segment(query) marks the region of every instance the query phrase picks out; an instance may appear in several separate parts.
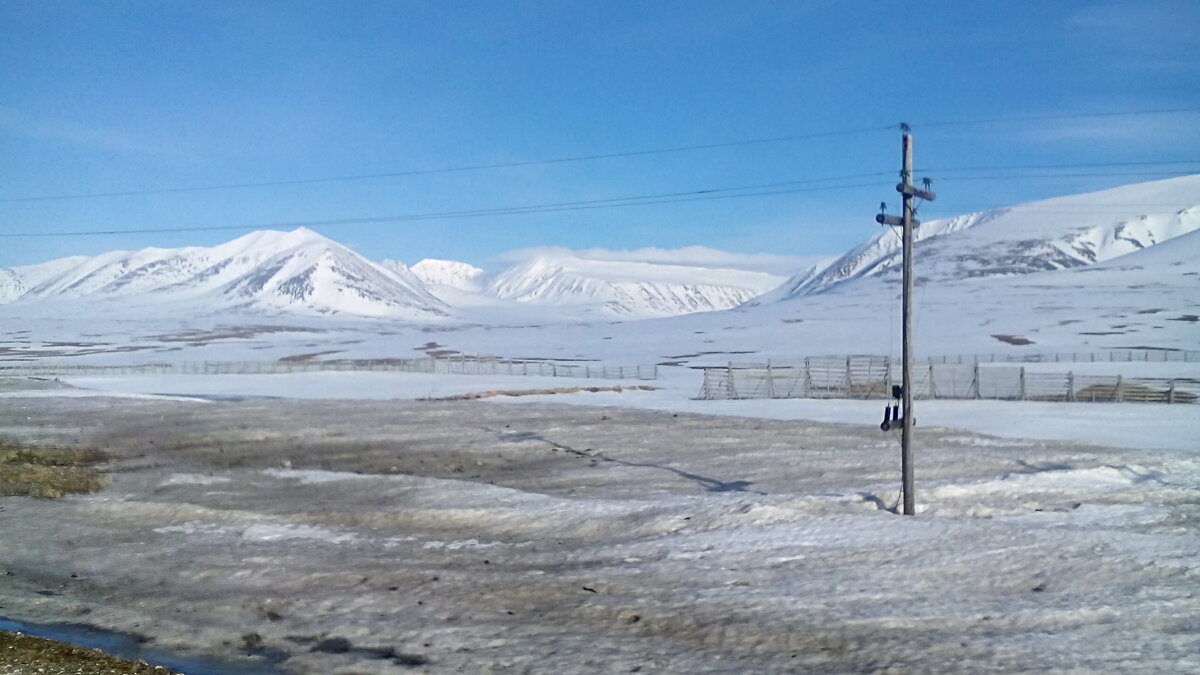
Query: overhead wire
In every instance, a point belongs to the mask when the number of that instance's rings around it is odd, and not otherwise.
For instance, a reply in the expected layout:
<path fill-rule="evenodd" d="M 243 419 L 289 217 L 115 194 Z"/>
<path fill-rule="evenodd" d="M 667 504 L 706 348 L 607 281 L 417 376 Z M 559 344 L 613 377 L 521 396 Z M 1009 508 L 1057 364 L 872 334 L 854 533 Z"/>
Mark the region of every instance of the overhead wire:
<path fill-rule="evenodd" d="M 496 216 L 537 214 L 732 199 L 772 196 L 877 186 L 877 182 L 814 186 L 813 183 L 824 183 L 892 175 L 894 171 L 881 171 L 860 174 L 815 178 L 759 184 L 618 197 L 502 207 L 392 215 L 313 220 L 289 220 L 266 223 L 230 225 L 202 225 L 182 227 L 108 229 L 104 230 L 35 231 L 0 233 L 0 238 L 31 237 L 100 236 L 131 234 L 266 229 L 289 227 L 325 227 Z M 1107 176 L 1160 175 L 1160 172 L 1110 174 L 1085 174 Z M 1006 176 L 1025 178 L 1063 177 L 1069 174 L 1036 174 L 1025 176 Z M 1067 211 L 1083 211 L 1091 209 L 1091 205 L 1073 209 L 1062 208 Z M 969 180 L 975 177 L 951 177 L 942 180 Z M 1169 206 L 1191 206 L 1180 202 Z M 1129 205 L 1113 205 L 1124 210 Z M 1033 212 L 1038 207 L 1022 207 Z"/>
<path fill-rule="evenodd" d="M 292 220 L 269 223 L 158 228 L 138 228 L 52 232 L 47 231 L 0 233 L 3 238 L 30 237 L 98 236 L 105 235 L 235 230 L 268 229 L 286 227 L 323 227 L 476 217 L 549 213 L 570 211 L 741 198 L 829 190 L 849 189 L 875 186 L 876 182 L 804 187 L 790 187 L 783 189 L 767 189 L 821 182 L 888 175 L 893 172 L 878 172 L 838 178 L 824 178 L 725 188 L 718 188 L 658 194 L 480 209 L 318 220 Z M 726 194 L 727 192 L 757 190 L 740 194 Z"/>
<path fill-rule="evenodd" d="M 19 197 L 0 197 L 0 203 L 8 203 L 103 198 L 305 185 L 424 175 L 443 174 L 570 163 L 634 157 L 810 140 L 821 138 L 857 135 L 892 130 L 896 124 L 822 131 L 758 138 L 580 155 L 541 159 L 400 170 L 395 171 L 268 181 L 252 181 L 206 185 L 140 189 L 90 193 L 76 193 Z M 1039 115 L 919 122 L 909 125 L 919 128 L 1030 121 L 1039 121 L 1163 114 L 1200 111 L 1200 107 L 1134 110 L 1048 115 Z"/>
<path fill-rule="evenodd" d="M 83 199 L 254 188 L 303 185 L 425 175 L 467 172 L 624 158 L 786 142 L 852 135 L 890 130 L 894 125 L 818 132 L 752 139 L 595 154 L 522 161 L 405 170 L 388 172 L 286 180 L 233 183 L 198 186 L 40 196 L 0 198 L 1 203 Z"/>
<path fill-rule="evenodd" d="M 709 200 L 760 197 L 873 186 L 874 183 L 804 187 L 795 186 L 886 176 L 893 172 L 882 171 L 844 176 L 816 178 L 751 185 L 552 203 L 396 215 L 232 225 L 201 225 L 185 227 L 156 227 L 54 232 L 49 231 L 0 233 L 0 237 L 52 237 L 259 229 L 281 227 L 368 224 L 441 219 L 532 214 L 678 203 Z M 0 203 L 27 202 L 100 197 L 146 195 L 307 184 L 507 168 L 692 151 L 860 134 L 892 129 L 895 125 L 888 125 L 722 142 L 504 163 L 484 164 L 305 179 L 235 183 L 215 185 L 52 196 L 0 198 Z M 921 170 L 936 173 L 939 181 L 997 180 L 1090 177 L 1177 176 L 1192 173 L 1188 171 L 1086 172 L 1052 172 L 1059 169 L 1200 164 L 1200 160 L 1165 160 L 1000 166 L 946 167 Z M 965 125 L 1009 121 L 1049 120 L 1158 114 L 1196 111 L 1200 108 L 1165 109 L 963 120 L 948 120 L 917 124 L 921 126 Z M 1005 174 L 961 175 L 980 171 L 1005 171 Z M 1039 173 L 1012 173 L 1033 170 Z"/>
<path fill-rule="evenodd" d="M 1036 121 L 1056 121 L 1060 120 L 1165 114 L 1169 114 L 1200 111 L 1200 107 L 1182 107 L 1178 108 L 1170 108 L 1096 112 L 1090 113 L 1051 114 L 1043 115 L 1011 116 L 991 118 L 982 118 L 958 120 L 946 120 L 914 123 L 909 126 L 921 128 L 1019 122 Z"/>

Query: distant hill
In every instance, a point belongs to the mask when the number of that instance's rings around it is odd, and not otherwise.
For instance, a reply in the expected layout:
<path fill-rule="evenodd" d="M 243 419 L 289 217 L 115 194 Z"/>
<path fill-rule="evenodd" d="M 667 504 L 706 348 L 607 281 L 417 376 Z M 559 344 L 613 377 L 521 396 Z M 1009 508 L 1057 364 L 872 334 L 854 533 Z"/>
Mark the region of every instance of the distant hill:
<path fill-rule="evenodd" d="M 917 275 L 923 282 L 1012 275 L 1088 266 L 1147 248 L 1200 228 L 1200 176 L 1189 176 L 1040 201 L 1012 207 L 925 222 L 917 230 Z M 766 300 L 783 300 L 824 292 L 856 279 L 874 277 L 899 283 L 901 260 L 899 238 L 888 228 L 881 228 L 878 233 L 818 273 L 808 269 L 790 279 Z"/>
<path fill-rule="evenodd" d="M 151 307 L 167 312 L 173 304 L 191 311 L 233 310 L 272 314 L 335 314 L 376 317 L 430 318 L 447 316 L 448 308 L 430 293 L 406 268 L 381 266 L 312 231 L 302 228 L 289 232 L 259 231 L 212 248 L 192 247 L 176 249 L 149 248 L 134 252 L 116 251 L 92 257 L 69 258 L 36 265 L 3 270 L 8 301 L 22 303 L 75 300 L 124 307 Z"/>

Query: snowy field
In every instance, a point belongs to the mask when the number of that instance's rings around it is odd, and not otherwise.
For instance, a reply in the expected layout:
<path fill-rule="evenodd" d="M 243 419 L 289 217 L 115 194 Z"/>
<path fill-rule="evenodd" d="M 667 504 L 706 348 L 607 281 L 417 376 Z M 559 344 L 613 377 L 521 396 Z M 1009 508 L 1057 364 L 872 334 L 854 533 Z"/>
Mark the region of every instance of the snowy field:
<path fill-rule="evenodd" d="M 29 386 L 11 382 L 0 412 L 0 428 L 10 439 L 99 447 L 112 454 L 109 490 L 52 502 L 15 498 L 0 500 L 0 565 L 7 573 L 0 595 L 4 615 L 26 621 L 86 623 L 148 636 L 165 651 L 255 663 L 246 651 L 270 654 L 268 668 L 293 673 L 484 672 L 1200 672 L 1200 461 L 1195 406 L 930 402 L 919 408 L 917 518 L 897 517 L 898 451 L 894 437 L 877 431 L 874 402 L 794 401 L 691 401 L 695 372 L 663 378 L 659 390 L 457 401 L 413 400 L 482 390 L 572 386 L 570 380 L 386 374 L 89 378 Z M 1041 440 L 1081 435 L 1093 442 Z"/>
<path fill-rule="evenodd" d="M 240 361 L 276 364 L 480 355 L 601 367 L 658 367 L 654 381 L 356 372 L 265 375 L 86 375 L 55 379 L 0 378 L 0 440 L 99 449 L 109 454 L 106 490 L 52 501 L 0 497 L 0 619 L 85 624 L 142 636 L 162 651 L 222 661 L 226 672 L 359 673 L 669 673 L 928 672 L 1200 673 L 1200 405 L 937 401 L 916 403 L 916 517 L 898 517 L 899 451 L 895 433 L 881 433 L 882 401 L 700 399 L 701 367 L 855 354 L 897 356 L 900 336 L 894 236 L 871 227 L 876 236 L 826 268 L 798 273 L 773 292 L 730 310 L 645 319 L 741 302 L 729 275 L 707 268 L 642 273 L 643 264 L 532 264 L 497 293 L 426 287 L 401 264 L 380 265 L 311 232 L 257 233 L 214 249 L 147 249 L 10 270 L 0 280 L 0 353 L 5 365 L 122 366 Z M 927 223 L 922 227 L 915 317 L 918 357 L 981 355 L 986 363 L 1077 353 L 1081 361 L 1025 364 L 1029 372 L 1200 380 L 1200 283 L 1195 176 Z M 1079 207 L 1097 200 L 1108 209 L 1101 217 Z"/>
<path fill-rule="evenodd" d="M 304 373 L 269 375 L 138 375 L 70 377 L 64 379 L 74 389 L 55 389 L 44 392 L 0 392 L 0 398 L 13 395 L 90 396 L 160 396 L 210 400 L 255 398 L 438 399 L 473 393 L 503 391 L 523 394 L 487 399 L 495 403 L 523 403 L 546 402 L 591 406 L 609 406 L 701 414 L 789 420 L 803 420 L 869 426 L 882 419 L 882 401 L 805 399 L 718 401 L 697 400 L 701 379 L 697 370 L 663 367 L 659 380 L 642 382 L 511 376 L 440 375 L 416 373 Z M 920 427 L 957 429 L 1010 438 L 1077 441 L 1134 448 L 1194 450 L 1200 454 L 1200 407 L 1193 405 L 1014 402 L 938 400 L 917 402 Z M 1200 363 L 1082 363 L 1078 364 L 1030 364 L 1032 369 L 1056 371 L 1052 366 L 1078 366 L 1080 372 L 1151 377 L 1187 377 L 1200 379 Z M 537 395 L 539 390 L 599 387 L 628 387 L 641 385 L 655 387 L 654 391 L 630 390 L 574 393 L 569 395 Z"/>

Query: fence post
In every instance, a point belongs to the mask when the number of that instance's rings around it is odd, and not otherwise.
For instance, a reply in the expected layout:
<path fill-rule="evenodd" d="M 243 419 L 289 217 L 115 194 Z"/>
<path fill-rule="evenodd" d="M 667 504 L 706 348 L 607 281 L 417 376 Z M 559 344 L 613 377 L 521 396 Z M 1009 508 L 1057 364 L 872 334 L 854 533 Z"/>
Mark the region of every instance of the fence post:
<path fill-rule="evenodd" d="M 1166 402 L 1169 404 L 1173 404 L 1175 401 L 1175 380 L 1173 379 L 1169 381 Z"/>
<path fill-rule="evenodd" d="M 1025 367 L 1021 366 L 1019 370 L 1019 381 L 1018 400 L 1024 401 L 1026 397 L 1026 376 Z"/>
<path fill-rule="evenodd" d="M 727 376 L 726 381 L 729 399 L 737 399 L 737 392 L 733 372 L 733 364 L 731 360 L 728 365 Z"/>
<path fill-rule="evenodd" d="M 1114 389 L 1113 397 L 1116 402 L 1123 402 L 1122 387 L 1122 376 L 1117 374 L 1116 383 Z"/>
<path fill-rule="evenodd" d="M 973 384 L 972 388 L 973 392 L 973 398 L 977 400 L 981 399 L 980 370 L 978 361 L 974 362 L 973 375 Z"/>
<path fill-rule="evenodd" d="M 773 385 L 771 361 L 768 358 L 766 365 L 766 383 L 765 381 L 766 396 L 769 400 L 774 398 L 774 389 Z"/>

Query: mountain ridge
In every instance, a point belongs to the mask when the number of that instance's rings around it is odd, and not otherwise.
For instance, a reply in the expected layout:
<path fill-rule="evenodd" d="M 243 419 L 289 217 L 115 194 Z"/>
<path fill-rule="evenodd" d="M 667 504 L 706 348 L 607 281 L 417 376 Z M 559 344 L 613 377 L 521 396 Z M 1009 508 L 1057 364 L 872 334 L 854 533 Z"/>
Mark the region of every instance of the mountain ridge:
<path fill-rule="evenodd" d="M 1085 266 L 1109 260 L 1200 229 L 1200 175 L 1130 185 L 1084 194 L 1067 196 L 925 222 L 916 229 L 916 259 L 922 281 L 949 281 L 977 277 L 1012 275 Z M 784 300 L 824 292 L 859 278 L 878 277 L 898 283 L 901 262 L 899 237 L 887 227 L 843 255 L 818 274 L 796 274 L 783 285 L 790 290 L 775 299 Z M 1168 205 L 1166 199 L 1182 200 Z"/>
<path fill-rule="evenodd" d="M 784 278 L 760 272 L 629 261 L 595 260 L 575 257 L 539 256 L 511 268 L 496 277 L 485 291 L 489 294 L 523 303 L 557 306 L 591 306 L 595 311 L 615 316 L 644 317 L 669 316 L 734 308 L 778 285 Z"/>
<path fill-rule="evenodd" d="M 404 316 L 432 318 L 449 316 L 448 306 L 430 294 L 408 270 L 386 268 L 310 230 L 301 228 L 288 232 L 258 231 L 214 247 L 188 247 L 176 249 L 147 248 L 136 251 L 114 251 L 83 259 L 62 259 L 76 264 L 52 261 L 36 267 L 28 278 L 37 283 L 26 283 L 20 269 L 10 267 L 8 271 L 22 276 L 23 291 L 13 302 L 77 300 L 126 301 L 139 305 L 185 304 L 215 310 L 234 310 L 266 313 L 345 314 L 361 316 Z"/>

